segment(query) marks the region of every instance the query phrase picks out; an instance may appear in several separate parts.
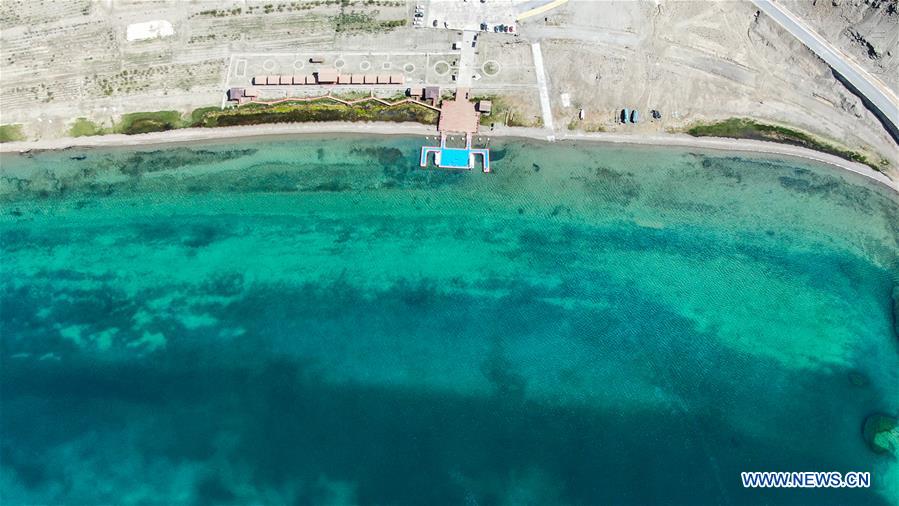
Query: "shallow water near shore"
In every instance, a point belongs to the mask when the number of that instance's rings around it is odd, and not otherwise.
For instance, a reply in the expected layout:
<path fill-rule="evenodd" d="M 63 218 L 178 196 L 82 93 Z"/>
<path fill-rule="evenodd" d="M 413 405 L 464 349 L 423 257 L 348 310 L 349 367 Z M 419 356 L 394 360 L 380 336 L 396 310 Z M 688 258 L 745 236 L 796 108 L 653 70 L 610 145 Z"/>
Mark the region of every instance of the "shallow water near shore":
<path fill-rule="evenodd" d="M 2 389 L 0 493 L 5 503 L 388 504 L 896 504 L 899 500 L 899 463 L 869 451 L 860 435 L 864 418 L 872 412 L 899 413 L 899 345 L 894 297 L 899 296 L 899 202 L 889 191 L 855 175 L 801 162 L 677 150 L 509 140 L 492 144 L 494 174 L 422 170 L 417 167 L 420 139 L 400 137 L 312 137 L 129 150 L 72 150 L 2 158 L 0 237 L 0 385 Z M 740 471 L 871 471 L 872 489 L 778 490 L 742 489 Z"/>

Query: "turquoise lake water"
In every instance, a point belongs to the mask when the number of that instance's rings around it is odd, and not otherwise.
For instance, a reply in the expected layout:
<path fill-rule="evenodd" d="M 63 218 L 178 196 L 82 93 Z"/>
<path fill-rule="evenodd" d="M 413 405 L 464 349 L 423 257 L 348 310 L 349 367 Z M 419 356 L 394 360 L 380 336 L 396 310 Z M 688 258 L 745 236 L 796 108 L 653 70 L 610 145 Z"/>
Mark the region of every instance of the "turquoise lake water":
<path fill-rule="evenodd" d="M 0 188 L 0 394 L 0 496 L 5 504 L 726 504 L 899 504 L 899 462 L 870 451 L 860 434 L 863 421 L 870 412 L 899 413 L 899 344 L 896 317 L 899 294 L 899 200 L 886 190 L 857 176 L 802 162 L 676 150 L 508 140 L 491 144 L 493 174 L 419 170 L 417 157 L 424 138 L 331 136 L 171 147 L 3 155 Z M 775 471 L 871 471 L 871 489 L 743 490 L 740 471 Z"/>

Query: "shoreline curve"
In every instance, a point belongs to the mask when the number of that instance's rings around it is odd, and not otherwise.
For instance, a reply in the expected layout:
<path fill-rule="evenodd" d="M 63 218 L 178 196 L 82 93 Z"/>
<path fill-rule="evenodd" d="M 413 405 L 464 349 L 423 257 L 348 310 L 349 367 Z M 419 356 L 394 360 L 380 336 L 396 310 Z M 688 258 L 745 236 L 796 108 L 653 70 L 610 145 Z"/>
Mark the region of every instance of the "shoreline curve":
<path fill-rule="evenodd" d="M 244 138 L 321 134 L 408 135 L 437 136 L 433 126 L 415 123 L 383 123 L 328 122 L 324 123 L 298 123 L 255 125 L 209 128 L 189 128 L 133 135 L 117 134 L 83 137 L 70 137 L 32 141 L 18 141 L 0 144 L 0 154 L 63 150 L 72 148 L 162 146 L 171 144 Z M 894 192 L 899 193 L 899 183 L 865 165 L 811 149 L 766 141 L 713 137 L 695 137 L 684 134 L 640 134 L 563 132 L 555 136 L 556 141 L 580 141 L 639 146 L 687 147 L 720 151 L 775 155 L 814 161 L 854 173 L 882 184 Z M 523 127 L 500 127 L 482 134 L 486 136 L 547 141 L 548 131 L 544 129 Z"/>

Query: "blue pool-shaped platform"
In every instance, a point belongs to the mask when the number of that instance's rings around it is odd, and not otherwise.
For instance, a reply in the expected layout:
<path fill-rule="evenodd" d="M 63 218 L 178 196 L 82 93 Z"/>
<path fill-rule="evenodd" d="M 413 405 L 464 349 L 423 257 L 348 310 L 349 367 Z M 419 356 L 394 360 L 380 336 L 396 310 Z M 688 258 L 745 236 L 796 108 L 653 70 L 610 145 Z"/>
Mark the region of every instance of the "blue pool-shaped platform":
<path fill-rule="evenodd" d="M 430 153 L 435 153 L 435 164 L 440 168 L 463 169 L 470 169 L 475 166 L 475 156 L 481 156 L 483 161 L 483 168 L 484 172 L 490 172 L 489 149 L 470 149 L 435 147 L 423 147 L 421 151 L 420 164 L 422 167 L 426 167 L 428 162 L 427 158 Z"/>
<path fill-rule="evenodd" d="M 440 152 L 440 166 L 448 168 L 471 168 L 471 150 L 467 149 L 459 149 L 443 148 Z"/>

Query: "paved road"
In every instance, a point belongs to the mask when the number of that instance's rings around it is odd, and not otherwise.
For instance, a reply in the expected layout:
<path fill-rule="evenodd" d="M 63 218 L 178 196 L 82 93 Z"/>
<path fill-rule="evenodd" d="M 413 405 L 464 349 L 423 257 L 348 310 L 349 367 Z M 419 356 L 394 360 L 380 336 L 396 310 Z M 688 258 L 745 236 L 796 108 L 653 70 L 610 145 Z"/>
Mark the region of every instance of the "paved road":
<path fill-rule="evenodd" d="M 516 17 L 518 21 L 542 14 L 550 10 L 560 6 L 568 2 L 568 0 L 554 0 L 539 6 L 540 2 L 530 2 L 524 6 L 518 6 L 521 7 L 530 9 L 524 12 L 523 12 Z"/>
<path fill-rule="evenodd" d="M 462 45 L 460 56 L 456 86 L 461 87 L 470 88 L 472 84 L 472 77 L 477 70 L 476 66 L 477 62 L 476 51 L 472 44 L 475 42 L 475 36 L 479 33 L 476 31 L 464 31 L 463 36 L 461 41 Z"/>
<path fill-rule="evenodd" d="M 554 129 L 551 106 L 548 91 L 548 87 L 544 67 L 542 54 L 539 41 L 531 45 L 538 86 L 544 128 L 549 130 L 548 140 L 554 140 Z"/>
<path fill-rule="evenodd" d="M 823 39 L 796 16 L 775 1 L 767 0 L 751 0 L 756 6 L 802 42 L 854 87 L 856 92 L 868 100 L 880 114 L 881 120 L 884 121 L 891 135 L 899 142 L 899 100 L 894 92 L 883 83 L 862 68 L 848 56 Z"/>
<path fill-rule="evenodd" d="M 580 27 L 575 25 L 557 26 L 548 26 L 541 24 L 533 24 L 524 28 L 523 36 L 531 40 L 546 40 L 553 39 L 572 40 L 580 42 L 614 46 L 622 48 L 633 47 L 639 44 L 643 37 L 635 33 L 606 29 Z"/>

